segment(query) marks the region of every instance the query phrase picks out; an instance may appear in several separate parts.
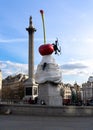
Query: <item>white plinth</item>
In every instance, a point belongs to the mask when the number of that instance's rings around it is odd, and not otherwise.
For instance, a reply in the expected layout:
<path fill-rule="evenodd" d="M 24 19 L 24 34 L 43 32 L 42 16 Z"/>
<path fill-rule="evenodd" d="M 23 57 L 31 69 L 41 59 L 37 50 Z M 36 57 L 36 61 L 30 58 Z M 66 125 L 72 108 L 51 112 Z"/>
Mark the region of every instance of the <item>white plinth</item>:
<path fill-rule="evenodd" d="M 56 84 L 48 82 L 45 83 L 41 84 L 39 84 L 39 89 L 38 87 L 39 91 L 38 89 L 38 95 L 39 103 L 40 105 L 42 101 L 44 101 L 46 105 L 53 106 L 62 106 L 62 97 L 60 95 L 60 87 L 61 89 L 60 84 Z"/>

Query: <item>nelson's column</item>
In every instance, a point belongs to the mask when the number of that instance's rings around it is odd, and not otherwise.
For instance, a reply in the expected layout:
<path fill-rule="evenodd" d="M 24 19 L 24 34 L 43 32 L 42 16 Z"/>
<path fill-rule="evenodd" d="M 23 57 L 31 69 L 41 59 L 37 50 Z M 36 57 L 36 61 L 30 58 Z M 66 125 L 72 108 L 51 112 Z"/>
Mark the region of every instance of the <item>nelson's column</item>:
<path fill-rule="evenodd" d="M 27 81 L 25 83 L 25 97 L 24 98 L 28 100 L 29 99 L 31 98 L 32 100 L 36 99 L 34 98 L 37 97 L 38 90 L 38 86 L 35 82 L 34 75 L 34 32 L 37 30 L 33 27 L 32 22 L 32 18 L 30 15 L 29 22 L 29 27 L 25 29 L 28 31 L 29 37 L 29 45 L 28 50 L 29 48 L 28 57 L 28 76 L 29 76 Z"/>

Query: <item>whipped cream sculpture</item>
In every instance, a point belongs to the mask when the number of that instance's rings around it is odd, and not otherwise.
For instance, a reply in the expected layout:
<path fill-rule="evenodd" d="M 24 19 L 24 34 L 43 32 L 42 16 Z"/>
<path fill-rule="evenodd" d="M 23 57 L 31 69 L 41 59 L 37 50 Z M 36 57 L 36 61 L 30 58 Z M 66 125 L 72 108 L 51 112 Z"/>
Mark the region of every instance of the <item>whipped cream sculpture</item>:
<path fill-rule="evenodd" d="M 46 43 L 45 27 L 44 20 L 44 12 L 45 11 L 41 10 L 40 11 L 42 18 L 43 28 L 44 40 L 44 44 L 39 47 L 39 53 L 41 54 L 42 58 L 41 62 L 40 63 L 37 67 L 37 69 L 35 75 L 35 80 L 37 84 L 38 82 L 38 84 L 47 82 L 47 81 L 55 83 L 61 83 L 62 79 L 62 74 L 61 70 L 59 66 L 56 62 L 52 55 L 53 52 L 55 52 L 55 54 L 61 53 L 61 50 L 58 46 L 58 40 L 54 41 L 56 42 L 52 44 L 49 43 Z"/>

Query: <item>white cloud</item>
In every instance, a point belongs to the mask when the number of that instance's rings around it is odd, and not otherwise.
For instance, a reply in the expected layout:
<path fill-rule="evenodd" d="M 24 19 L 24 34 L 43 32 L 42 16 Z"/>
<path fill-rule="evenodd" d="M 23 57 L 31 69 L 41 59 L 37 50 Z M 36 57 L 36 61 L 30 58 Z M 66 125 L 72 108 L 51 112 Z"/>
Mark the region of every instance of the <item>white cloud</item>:
<path fill-rule="evenodd" d="M 77 60 L 72 60 L 69 62 L 67 62 L 62 65 L 61 64 L 62 69 L 63 81 L 68 81 L 70 83 L 72 81 L 76 81 L 78 76 L 79 80 L 80 80 L 81 77 L 82 81 L 85 77 L 85 80 L 87 76 L 87 78 L 93 74 L 93 62 L 92 58 L 91 60 L 87 59 L 89 60 L 80 61 L 82 60 L 75 61 Z M 17 63 L 9 61 L 0 61 L 0 68 L 2 71 L 3 78 L 4 78 L 10 75 L 15 75 L 20 73 L 27 74 L 28 74 L 28 64 Z M 35 65 L 34 69 L 35 67 L 35 71 L 37 66 Z M 73 77 L 75 78 L 70 78 Z"/>
<path fill-rule="evenodd" d="M 28 65 L 26 64 L 17 63 L 9 61 L 0 61 L 1 65 L 0 63 L 0 68 L 2 71 L 3 78 L 4 78 L 10 75 L 14 75 L 20 73 L 28 74 Z"/>
<path fill-rule="evenodd" d="M 21 42 L 25 42 L 29 39 L 25 38 L 16 38 L 12 39 L 0 38 L 0 43 L 8 43 Z M 47 38 L 47 41 L 49 42 L 53 41 L 51 42 L 55 42 L 56 38 L 57 37 L 53 38 Z M 42 38 L 36 38 L 34 39 L 37 43 L 37 40 L 39 42 L 43 42 L 45 40 Z"/>
<path fill-rule="evenodd" d="M 88 59 L 86 60 L 76 60 L 78 61 L 74 60 L 70 61 L 71 62 L 66 62 L 61 66 L 62 68 L 62 81 L 66 83 L 71 83 L 72 84 L 76 82 L 80 84 L 81 85 L 83 83 L 88 81 L 89 76 L 93 76 L 93 59 Z"/>
<path fill-rule="evenodd" d="M 28 40 L 25 38 L 19 38 L 15 39 L 0 39 L 0 43 L 11 43 L 18 42 L 22 42 Z"/>

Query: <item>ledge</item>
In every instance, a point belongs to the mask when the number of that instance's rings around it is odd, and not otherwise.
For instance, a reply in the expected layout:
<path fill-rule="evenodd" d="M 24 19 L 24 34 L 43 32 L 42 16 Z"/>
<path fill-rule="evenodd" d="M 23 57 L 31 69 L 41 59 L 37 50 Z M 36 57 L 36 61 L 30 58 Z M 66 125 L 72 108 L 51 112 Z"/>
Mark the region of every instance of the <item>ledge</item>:
<path fill-rule="evenodd" d="M 7 110 L 8 111 L 12 114 L 21 115 L 28 115 L 32 116 L 30 115 L 37 116 L 68 116 L 66 117 L 74 116 L 87 117 L 85 116 L 91 117 L 89 116 L 93 117 L 93 106 L 52 106 L 40 105 L 36 105 L 20 104 L 0 104 L 0 114 L 6 114 Z"/>

